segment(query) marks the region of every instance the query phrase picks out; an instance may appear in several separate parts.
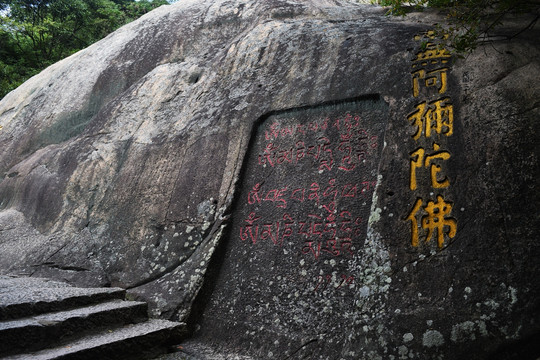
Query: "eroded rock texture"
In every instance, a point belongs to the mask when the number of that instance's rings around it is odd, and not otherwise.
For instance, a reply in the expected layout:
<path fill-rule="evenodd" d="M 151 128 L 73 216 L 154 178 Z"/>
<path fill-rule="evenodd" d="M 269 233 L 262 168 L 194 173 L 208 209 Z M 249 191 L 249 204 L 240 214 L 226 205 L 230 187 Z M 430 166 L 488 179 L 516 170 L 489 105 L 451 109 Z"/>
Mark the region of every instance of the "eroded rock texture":
<path fill-rule="evenodd" d="M 337 1 L 184 1 L 164 6 L 32 78 L 0 102 L 0 165 L 1 169 L 0 268 L 2 273 L 19 273 L 67 280 L 78 285 L 118 285 L 151 302 L 154 315 L 189 321 L 197 341 L 215 345 L 223 352 L 241 351 L 256 358 L 375 359 L 435 358 L 450 359 L 538 355 L 540 248 L 537 233 L 539 227 L 538 156 L 540 49 L 535 28 L 512 40 L 486 45 L 462 61 L 421 45 L 429 42 L 429 16 L 420 14 L 403 19 L 388 18 L 380 8 Z"/>

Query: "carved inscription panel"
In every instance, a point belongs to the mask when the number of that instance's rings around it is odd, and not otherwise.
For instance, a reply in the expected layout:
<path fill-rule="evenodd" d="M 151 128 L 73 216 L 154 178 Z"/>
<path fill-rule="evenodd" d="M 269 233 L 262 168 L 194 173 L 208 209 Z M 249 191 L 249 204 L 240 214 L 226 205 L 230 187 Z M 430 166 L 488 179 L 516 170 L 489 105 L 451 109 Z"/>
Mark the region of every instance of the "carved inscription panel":
<path fill-rule="evenodd" d="M 377 169 L 383 145 L 383 133 L 386 120 L 386 103 L 375 96 L 342 103 L 284 111 L 267 117 L 256 129 L 243 170 L 240 195 L 234 211 L 227 263 L 231 261 L 241 264 L 236 273 L 230 272 L 229 286 L 237 286 L 241 294 L 234 304 L 224 302 L 222 314 L 230 312 L 233 307 L 234 321 L 241 321 L 244 316 L 246 326 L 265 323 L 264 330 L 280 334 L 282 325 L 287 328 L 287 333 L 296 328 L 303 333 L 310 327 L 313 332 L 314 319 L 318 319 L 317 327 L 334 328 L 355 311 L 354 288 L 363 286 L 356 273 L 359 249 L 363 246 L 373 193 L 377 180 Z"/>
<path fill-rule="evenodd" d="M 381 138 L 380 129 L 373 128 L 351 104 L 330 106 L 314 110 L 298 110 L 271 116 L 262 124 L 258 130 L 247 168 L 243 185 L 242 210 L 243 217 L 238 230 L 238 239 L 250 248 L 276 246 L 301 255 L 307 261 L 335 260 L 351 258 L 358 247 L 362 246 L 365 224 L 369 211 L 372 191 L 376 183 L 376 169 Z"/>

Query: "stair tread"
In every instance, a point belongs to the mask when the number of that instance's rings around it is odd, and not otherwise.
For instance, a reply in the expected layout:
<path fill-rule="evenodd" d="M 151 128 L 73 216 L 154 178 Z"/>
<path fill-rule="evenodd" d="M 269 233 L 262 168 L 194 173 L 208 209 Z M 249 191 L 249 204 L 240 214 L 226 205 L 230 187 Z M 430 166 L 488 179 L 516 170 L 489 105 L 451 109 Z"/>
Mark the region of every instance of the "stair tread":
<path fill-rule="evenodd" d="M 172 330 L 185 328 L 185 324 L 173 322 L 166 320 L 161 320 L 153 319 L 146 322 L 128 325 L 123 327 L 110 330 L 106 332 L 83 337 L 66 345 L 54 348 L 42 350 L 34 353 L 26 354 L 21 354 L 3 359 L 8 360 L 17 360 L 26 359 L 41 360 L 52 359 L 69 354 L 74 354 L 81 351 L 119 342 L 129 339 L 139 338 L 162 330 Z"/>
<path fill-rule="evenodd" d="M 5 307 L 12 305 L 18 305 L 26 303 L 32 304 L 38 301 L 41 303 L 48 303 L 61 301 L 75 297 L 96 295 L 101 294 L 111 294 L 122 293 L 126 290 L 119 288 L 88 288 L 66 287 L 60 287 L 58 288 L 33 288 L 13 290 L 9 292 L 0 292 L 1 300 L 0 306 Z"/>
<path fill-rule="evenodd" d="M 77 318 L 84 318 L 89 315 L 107 311 L 125 309 L 140 306 L 145 306 L 146 302 L 126 301 L 118 299 L 115 299 L 104 302 L 85 306 L 78 308 L 41 314 L 17 319 L 0 321 L 0 331 L 5 330 L 25 327 L 30 326 L 41 326 L 45 327 L 50 325 L 54 325 L 67 320 Z"/>
<path fill-rule="evenodd" d="M 75 287 L 66 283 L 38 278 L 22 278 L 0 275 L 0 320 L 10 320 L 45 313 L 69 309 L 116 298 L 123 299 L 125 295 L 125 290 L 120 288 L 83 288 Z"/>

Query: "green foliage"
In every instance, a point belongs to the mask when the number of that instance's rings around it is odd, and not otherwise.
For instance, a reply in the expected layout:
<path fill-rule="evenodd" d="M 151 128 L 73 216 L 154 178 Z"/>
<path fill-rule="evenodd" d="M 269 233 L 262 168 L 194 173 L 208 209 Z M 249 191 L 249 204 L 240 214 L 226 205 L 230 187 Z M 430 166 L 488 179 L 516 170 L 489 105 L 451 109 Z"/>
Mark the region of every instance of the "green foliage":
<path fill-rule="evenodd" d="M 414 10 L 418 11 L 428 7 L 439 9 L 446 14 L 449 24 L 445 26 L 437 25 L 435 29 L 441 41 L 441 45 L 458 54 L 470 52 L 475 49 L 480 39 L 488 36 L 493 29 L 503 24 L 504 20 L 510 16 L 526 14 L 531 14 L 531 21 L 523 30 L 533 26 L 540 18 L 540 2 L 536 0 L 373 0 L 379 4 L 388 7 L 388 14 L 404 16 L 409 12 Z"/>
<path fill-rule="evenodd" d="M 165 0 L 28 0 L 0 0 L 0 99 L 30 77 L 38 73 L 46 67 L 86 47 L 107 35 L 119 27 L 137 18 L 155 8 L 169 2 Z"/>

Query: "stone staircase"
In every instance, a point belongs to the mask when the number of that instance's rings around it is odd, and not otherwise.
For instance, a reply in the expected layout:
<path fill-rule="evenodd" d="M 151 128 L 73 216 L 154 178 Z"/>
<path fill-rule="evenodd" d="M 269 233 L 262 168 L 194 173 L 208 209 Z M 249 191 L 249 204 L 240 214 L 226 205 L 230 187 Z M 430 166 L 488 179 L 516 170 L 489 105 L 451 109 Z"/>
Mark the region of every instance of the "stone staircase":
<path fill-rule="evenodd" d="M 185 324 L 177 323 L 164 320 L 148 319 L 146 303 L 125 300 L 125 290 L 117 288 L 76 288 L 63 283 L 41 279 L 0 276 L 0 359 L 101 359 L 148 359 L 163 353 L 169 346 L 179 343 L 186 331 Z"/>

